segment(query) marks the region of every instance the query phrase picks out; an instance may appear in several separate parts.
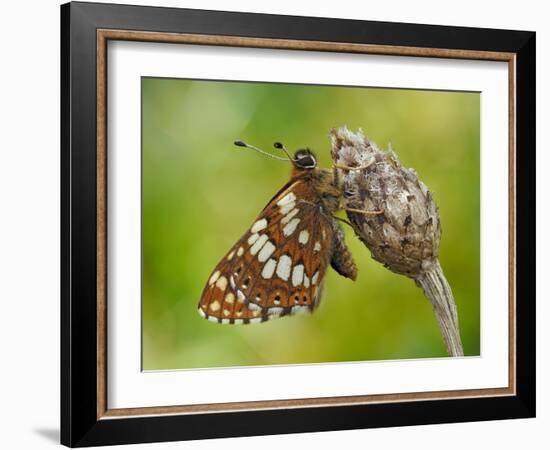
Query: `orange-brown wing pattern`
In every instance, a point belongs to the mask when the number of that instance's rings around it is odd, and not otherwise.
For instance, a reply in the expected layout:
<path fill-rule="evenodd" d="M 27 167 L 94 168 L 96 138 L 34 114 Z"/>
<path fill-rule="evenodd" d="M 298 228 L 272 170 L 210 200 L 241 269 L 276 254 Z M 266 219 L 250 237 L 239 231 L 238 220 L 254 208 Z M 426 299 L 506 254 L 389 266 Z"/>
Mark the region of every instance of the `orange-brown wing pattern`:
<path fill-rule="evenodd" d="M 319 304 L 323 279 L 332 254 L 333 237 L 332 218 L 326 216 L 316 202 L 316 194 L 306 181 L 297 180 L 284 187 L 267 205 L 251 227 L 229 251 L 215 268 L 204 289 L 199 304 L 199 314 L 212 321 L 227 324 L 255 323 L 299 312 L 310 312 Z"/>

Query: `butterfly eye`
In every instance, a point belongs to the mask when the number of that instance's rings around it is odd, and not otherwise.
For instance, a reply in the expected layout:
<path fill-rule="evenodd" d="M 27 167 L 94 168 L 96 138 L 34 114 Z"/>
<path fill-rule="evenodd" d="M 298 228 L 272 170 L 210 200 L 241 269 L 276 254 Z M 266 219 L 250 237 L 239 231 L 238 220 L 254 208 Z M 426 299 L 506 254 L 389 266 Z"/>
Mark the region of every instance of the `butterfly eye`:
<path fill-rule="evenodd" d="M 304 167 L 315 167 L 316 163 L 314 159 L 310 156 L 306 156 L 299 161 L 301 166 Z"/>
<path fill-rule="evenodd" d="M 312 152 L 308 149 L 300 149 L 295 153 L 294 160 L 295 165 L 301 168 L 310 169 L 315 168 L 317 164 L 316 158 Z"/>

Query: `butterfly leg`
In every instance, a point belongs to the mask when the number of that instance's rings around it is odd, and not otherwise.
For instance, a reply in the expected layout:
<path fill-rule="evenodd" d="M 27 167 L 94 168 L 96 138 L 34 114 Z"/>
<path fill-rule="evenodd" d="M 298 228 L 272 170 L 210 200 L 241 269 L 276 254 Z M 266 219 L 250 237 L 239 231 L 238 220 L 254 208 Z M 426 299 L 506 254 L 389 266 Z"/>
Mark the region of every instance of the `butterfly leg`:
<path fill-rule="evenodd" d="M 377 215 L 382 214 L 385 212 L 382 210 L 366 210 L 354 208 L 349 207 L 345 199 L 341 199 L 340 202 L 339 209 L 344 210 L 348 212 L 367 215 Z"/>
<path fill-rule="evenodd" d="M 346 245 L 344 238 L 344 233 L 339 223 L 334 218 L 332 222 L 333 232 L 333 249 L 331 257 L 331 265 L 334 270 L 341 275 L 354 281 L 356 280 L 357 274 L 357 269 L 350 251 Z"/>
<path fill-rule="evenodd" d="M 359 170 L 364 170 L 371 166 L 374 162 L 374 158 L 367 163 L 359 166 L 349 166 L 344 164 L 336 163 L 332 166 L 337 169 L 341 169 L 350 171 Z"/>
<path fill-rule="evenodd" d="M 351 166 L 344 164 L 338 163 L 334 163 L 332 167 L 334 181 L 334 185 L 340 188 L 344 187 L 343 186 L 343 181 L 339 170 L 338 169 L 346 171 L 359 171 L 364 170 L 368 168 L 375 162 L 375 158 L 372 158 L 369 162 L 358 166 Z"/>
<path fill-rule="evenodd" d="M 382 210 L 376 210 L 372 211 L 364 210 L 353 208 L 344 208 L 345 210 L 349 212 L 367 215 L 377 215 L 382 214 L 385 212 Z"/>
<path fill-rule="evenodd" d="M 332 219 L 335 220 L 342 222 L 350 226 L 350 227 L 354 227 L 353 226 L 348 220 L 341 218 L 337 216 L 330 216 L 326 214 L 321 210 L 320 213 L 325 217 L 330 220 Z M 298 201 L 301 203 L 308 204 L 314 206 L 316 205 L 312 202 L 306 201 L 308 200 L 299 199 Z M 344 206 L 343 208 L 339 208 L 342 209 L 346 209 Z"/>

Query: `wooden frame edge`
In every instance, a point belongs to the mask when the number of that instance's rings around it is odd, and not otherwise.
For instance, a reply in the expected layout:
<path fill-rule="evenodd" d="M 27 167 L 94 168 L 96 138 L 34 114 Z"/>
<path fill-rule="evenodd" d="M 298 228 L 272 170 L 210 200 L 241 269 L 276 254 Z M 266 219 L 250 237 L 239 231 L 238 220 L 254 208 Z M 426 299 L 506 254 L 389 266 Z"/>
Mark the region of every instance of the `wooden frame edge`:
<path fill-rule="evenodd" d="M 515 53 L 472 50 L 382 45 L 378 44 L 365 44 L 322 41 L 310 41 L 268 38 L 256 38 L 236 36 L 198 34 L 188 33 L 169 33 L 142 31 L 107 29 L 101 28 L 97 30 L 98 41 L 113 40 L 170 43 L 258 48 L 318 51 L 373 54 L 418 57 L 433 57 L 459 59 L 488 60 L 495 61 L 511 61 L 514 57 Z"/>
<path fill-rule="evenodd" d="M 97 420 L 108 420 L 124 418 L 181 414 L 198 414 L 290 408 L 357 405 L 366 404 L 511 396 L 516 395 L 516 297 L 515 293 L 516 277 L 516 238 L 515 234 L 516 184 L 515 173 L 516 143 L 516 53 L 399 46 L 278 39 L 178 33 L 168 33 L 98 28 L 96 32 L 97 44 L 97 234 Z M 106 224 L 107 202 L 106 176 L 107 164 L 107 40 L 172 43 L 313 51 L 374 54 L 382 55 L 499 61 L 508 63 L 509 79 L 509 252 L 509 358 L 509 387 L 478 389 L 372 395 L 239 402 L 210 404 L 108 409 L 107 400 L 107 361 L 106 357 L 107 335 L 107 300 L 106 296 L 107 278 L 107 235 Z"/>
<path fill-rule="evenodd" d="M 244 411 L 255 411 L 277 409 L 309 408 L 333 406 L 349 406 L 356 405 L 422 401 L 431 400 L 445 400 L 467 398 L 502 397 L 514 395 L 511 388 L 493 388 L 489 389 L 477 389 L 458 391 L 439 391 L 427 392 L 371 395 L 326 397 L 294 399 L 238 402 L 191 405 L 184 405 L 107 409 L 99 420 L 135 417 L 182 414 L 193 414 L 222 413 Z"/>
<path fill-rule="evenodd" d="M 96 188 L 97 194 L 97 275 L 97 360 L 97 418 L 104 416 L 107 410 L 107 362 L 106 358 L 107 346 L 107 223 L 106 217 L 107 213 L 107 113 L 107 41 L 101 34 L 97 32 L 97 119 L 97 168 L 97 184 Z"/>
<path fill-rule="evenodd" d="M 517 370 L 516 366 L 517 360 L 516 320 L 516 304 L 517 300 L 516 287 L 516 279 L 517 275 L 516 266 L 516 204 L 517 200 L 516 193 L 516 150 L 516 70 L 517 58 L 515 54 L 508 62 L 508 99 L 509 105 L 508 120 L 509 158 L 508 171 L 509 191 L 508 195 L 509 221 L 508 225 L 509 235 L 508 249 L 509 253 L 508 269 L 509 313 L 509 385 L 513 390 L 513 395 L 517 395 L 517 389 L 516 376 Z"/>

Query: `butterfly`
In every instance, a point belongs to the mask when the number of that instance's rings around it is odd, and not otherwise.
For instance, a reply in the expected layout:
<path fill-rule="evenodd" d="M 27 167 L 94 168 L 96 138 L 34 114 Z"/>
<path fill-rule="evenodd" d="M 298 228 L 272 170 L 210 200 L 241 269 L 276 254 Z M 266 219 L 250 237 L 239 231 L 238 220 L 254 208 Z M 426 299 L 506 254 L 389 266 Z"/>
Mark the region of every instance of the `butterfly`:
<path fill-rule="evenodd" d="M 293 164 L 290 180 L 274 195 L 249 228 L 214 268 L 203 290 L 198 307 L 199 313 L 208 320 L 223 324 L 242 324 L 257 323 L 278 318 L 286 315 L 312 311 L 319 306 L 323 288 L 323 283 L 329 263 L 338 274 L 352 280 L 356 280 L 357 270 L 353 258 L 345 243 L 343 231 L 338 220 L 333 214 L 340 209 L 346 209 L 343 192 L 339 182 L 336 168 L 330 169 L 319 168 L 314 152 L 307 148 L 297 150 L 292 158 L 282 144 L 276 142 L 275 147 L 284 151 L 288 158 L 280 158 L 241 141 L 235 141 L 236 145 L 249 148 L 279 159 L 290 160 Z M 350 170 L 358 170 L 366 167 L 345 167 Z"/>

